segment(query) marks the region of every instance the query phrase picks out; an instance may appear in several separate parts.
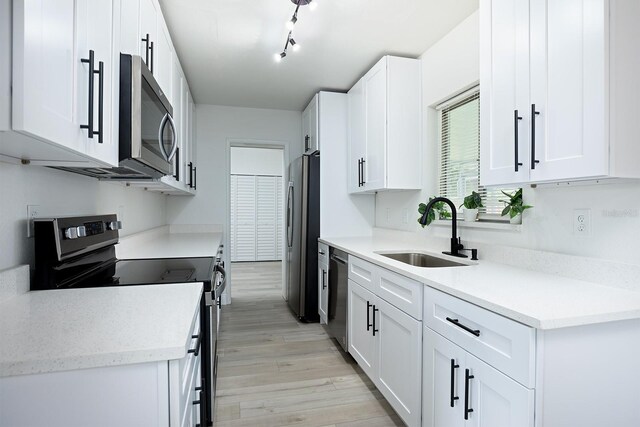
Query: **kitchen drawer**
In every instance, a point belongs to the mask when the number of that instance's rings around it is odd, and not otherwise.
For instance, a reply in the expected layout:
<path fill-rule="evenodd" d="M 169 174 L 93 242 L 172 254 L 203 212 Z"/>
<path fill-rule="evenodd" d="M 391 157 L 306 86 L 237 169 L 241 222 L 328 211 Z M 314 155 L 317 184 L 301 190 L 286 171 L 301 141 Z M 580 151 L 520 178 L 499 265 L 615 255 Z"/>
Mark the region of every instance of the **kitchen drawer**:
<path fill-rule="evenodd" d="M 535 350 L 535 329 L 529 327 L 455 297 L 428 287 L 424 287 L 424 324 L 490 365 L 529 388 L 534 388 Z"/>
<path fill-rule="evenodd" d="M 424 285 L 411 279 L 380 267 L 377 267 L 378 270 L 376 291 L 377 295 L 406 313 L 418 320 L 422 320 L 422 297 Z"/>
<path fill-rule="evenodd" d="M 329 263 L 329 250 L 328 245 L 327 245 L 323 243 L 319 243 L 318 246 L 318 262 L 319 264 L 327 266 Z"/>
<path fill-rule="evenodd" d="M 190 374 L 195 364 L 196 357 L 195 353 L 187 353 L 186 356 L 179 360 L 180 384 L 182 393 L 185 393 L 190 381 L 191 381 Z M 200 315 L 199 311 L 195 318 L 190 335 L 189 343 L 189 349 L 195 349 L 199 338 L 191 338 L 200 334 Z M 203 342 L 201 338 L 200 343 L 200 349 L 198 353 L 199 355 L 202 350 Z"/>
<path fill-rule="evenodd" d="M 348 279 L 352 280 L 372 292 L 377 294 L 376 274 L 378 267 L 373 264 L 362 260 L 353 256 L 349 255 L 349 264 Z"/>
<path fill-rule="evenodd" d="M 199 410 L 199 406 L 192 403 L 199 400 L 200 392 L 195 389 L 200 386 L 200 362 L 201 356 L 194 358 L 195 359 L 188 376 L 189 381 L 188 382 L 189 386 L 181 401 L 181 427 L 191 427 L 196 425 L 193 422 L 195 411 Z"/>

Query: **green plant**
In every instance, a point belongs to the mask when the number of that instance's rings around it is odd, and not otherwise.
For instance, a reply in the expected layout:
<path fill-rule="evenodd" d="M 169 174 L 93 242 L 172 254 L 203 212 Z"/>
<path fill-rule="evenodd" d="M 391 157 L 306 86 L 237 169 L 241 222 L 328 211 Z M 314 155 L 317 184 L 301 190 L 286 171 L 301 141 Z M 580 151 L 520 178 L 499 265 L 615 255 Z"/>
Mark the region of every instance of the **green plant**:
<path fill-rule="evenodd" d="M 527 209 L 533 208 L 533 206 L 523 204 L 523 197 L 522 190 L 521 188 L 514 193 L 510 194 L 503 191 L 501 192 L 510 199 L 508 200 L 499 200 L 506 205 L 501 214 L 503 216 L 509 214 L 511 219 L 522 213 Z"/>
<path fill-rule="evenodd" d="M 421 224 L 423 228 L 429 224 L 436 219 L 436 211 L 438 214 L 438 219 L 447 219 L 451 218 L 451 213 L 447 209 L 445 202 L 436 202 L 433 206 L 427 216 L 427 220 L 426 225 Z M 420 203 L 418 209 L 421 216 L 425 213 L 427 204 Z M 429 200 L 430 201 L 434 199 L 434 197 L 430 197 Z M 421 217 L 417 219 L 420 221 Z"/>
<path fill-rule="evenodd" d="M 483 207 L 481 197 L 479 194 L 474 191 L 472 191 L 472 193 L 464 198 L 464 200 L 460 207 L 464 206 L 465 209 L 477 209 L 481 207 Z"/>

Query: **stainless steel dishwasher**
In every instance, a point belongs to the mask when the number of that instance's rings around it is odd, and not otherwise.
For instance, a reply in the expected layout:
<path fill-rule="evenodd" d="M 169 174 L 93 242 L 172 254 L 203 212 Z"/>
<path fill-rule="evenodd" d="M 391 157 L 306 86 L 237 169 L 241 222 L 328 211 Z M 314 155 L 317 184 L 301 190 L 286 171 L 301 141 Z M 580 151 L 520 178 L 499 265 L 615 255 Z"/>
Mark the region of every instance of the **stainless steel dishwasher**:
<path fill-rule="evenodd" d="M 348 352 L 347 321 L 348 274 L 348 254 L 335 248 L 329 247 L 329 273 L 328 318 L 328 322 L 325 327 L 329 335 L 337 340 L 345 351 Z"/>

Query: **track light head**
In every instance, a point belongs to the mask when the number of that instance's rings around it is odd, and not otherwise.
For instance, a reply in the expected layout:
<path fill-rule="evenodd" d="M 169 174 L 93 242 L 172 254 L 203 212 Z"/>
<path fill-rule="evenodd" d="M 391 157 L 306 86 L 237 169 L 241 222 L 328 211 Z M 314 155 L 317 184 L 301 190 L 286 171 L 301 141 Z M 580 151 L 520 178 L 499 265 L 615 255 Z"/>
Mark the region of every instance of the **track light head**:
<path fill-rule="evenodd" d="M 274 58 L 275 62 L 281 62 L 284 57 L 286 57 L 286 51 L 281 51 L 283 52 L 274 54 Z"/>
<path fill-rule="evenodd" d="M 289 38 L 289 43 L 292 47 L 293 51 L 295 52 L 300 50 L 300 46 L 293 38 Z"/>
<path fill-rule="evenodd" d="M 294 27 L 297 21 L 297 16 L 294 14 L 291 19 L 287 22 L 286 26 L 288 30 L 292 30 Z"/>

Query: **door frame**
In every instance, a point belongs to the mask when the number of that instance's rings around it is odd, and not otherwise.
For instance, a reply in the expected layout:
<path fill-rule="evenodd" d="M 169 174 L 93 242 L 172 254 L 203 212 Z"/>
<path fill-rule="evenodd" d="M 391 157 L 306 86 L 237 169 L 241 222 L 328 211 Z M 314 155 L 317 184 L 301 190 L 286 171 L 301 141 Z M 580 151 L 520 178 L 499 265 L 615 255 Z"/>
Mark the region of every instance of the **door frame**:
<path fill-rule="evenodd" d="M 238 148 L 276 149 L 282 151 L 283 155 L 283 163 L 282 174 L 283 179 L 282 194 L 283 205 L 281 207 L 283 210 L 283 230 L 286 230 L 286 214 L 285 210 L 286 198 L 286 191 L 288 184 L 288 175 L 290 148 L 291 142 L 287 141 L 252 139 L 242 138 L 227 138 L 226 141 L 225 181 L 226 191 L 225 227 L 224 240 L 225 247 L 231 249 L 231 239 L 230 235 L 231 227 L 231 182 L 230 178 L 231 170 L 231 148 Z M 286 237 L 286 233 L 283 233 L 283 237 L 282 246 L 283 250 L 282 257 L 282 295 L 285 300 L 288 299 L 286 283 L 287 261 L 285 256 L 287 244 Z M 229 263 L 227 270 L 230 278 L 223 300 L 223 304 L 230 304 L 233 286 L 231 259 L 229 251 L 228 259 Z"/>

